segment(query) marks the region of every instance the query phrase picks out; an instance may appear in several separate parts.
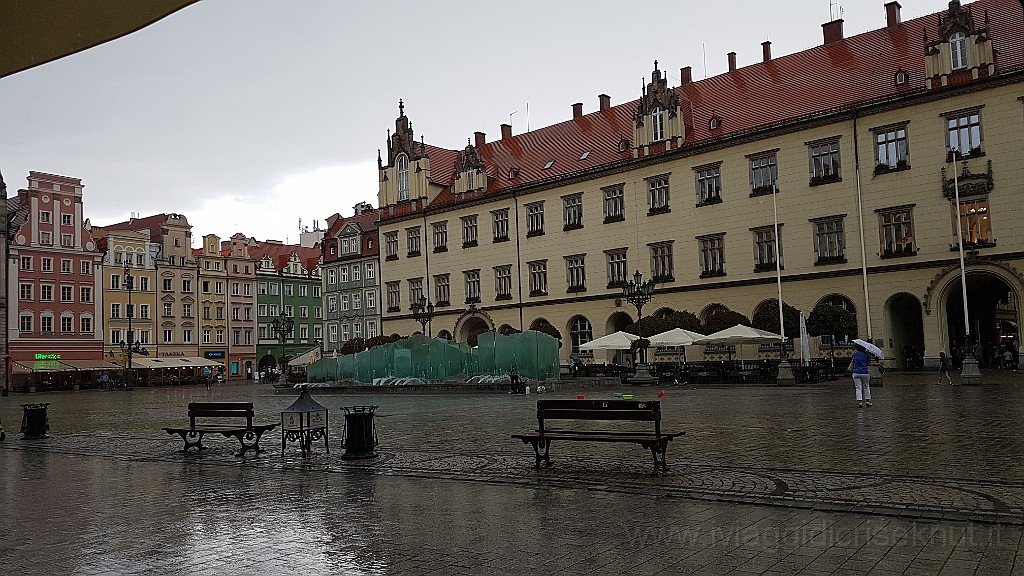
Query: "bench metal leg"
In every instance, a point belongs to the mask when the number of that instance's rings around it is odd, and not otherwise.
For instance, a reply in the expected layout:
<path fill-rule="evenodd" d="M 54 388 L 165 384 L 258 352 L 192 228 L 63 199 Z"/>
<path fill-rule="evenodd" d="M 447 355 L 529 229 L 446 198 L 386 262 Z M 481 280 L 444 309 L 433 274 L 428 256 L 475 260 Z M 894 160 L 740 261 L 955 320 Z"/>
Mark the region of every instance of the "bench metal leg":
<path fill-rule="evenodd" d="M 523 439 L 523 443 L 531 443 L 535 451 L 535 464 L 534 468 L 539 468 L 542 461 L 544 461 L 546 466 L 550 467 L 551 465 L 549 455 L 550 440 L 542 438 L 537 438 L 533 439 Z M 544 452 L 540 452 L 542 448 Z"/>
<path fill-rule="evenodd" d="M 252 450 L 258 454 L 266 451 L 259 446 L 259 442 L 262 435 L 263 431 L 249 430 L 236 435 L 241 445 L 241 449 L 237 456 L 244 456 L 247 451 Z"/>
<path fill-rule="evenodd" d="M 185 445 L 181 453 L 188 453 L 194 446 L 199 452 L 205 448 L 202 444 L 203 437 L 205 432 L 201 431 L 182 431 L 177 432 L 184 442 Z"/>
<path fill-rule="evenodd" d="M 667 474 L 668 470 L 666 459 L 667 447 L 667 442 L 665 443 L 656 444 L 651 444 L 648 446 L 652 453 L 654 465 L 654 475 L 658 475 L 659 472 Z"/>

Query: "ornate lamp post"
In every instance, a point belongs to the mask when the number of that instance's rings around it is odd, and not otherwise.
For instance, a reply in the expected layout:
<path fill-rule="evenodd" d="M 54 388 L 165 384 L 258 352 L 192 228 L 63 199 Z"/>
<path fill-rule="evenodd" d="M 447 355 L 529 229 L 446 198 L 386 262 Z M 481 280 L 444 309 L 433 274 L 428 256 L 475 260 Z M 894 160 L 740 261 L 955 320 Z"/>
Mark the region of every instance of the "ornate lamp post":
<path fill-rule="evenodd" d="M 643 280 L 641 272 L 637 269 L 633 276 L 633 280 L 625 282 L 622 288 L 622 294 L 626 301 L 637 308 L 637 325 L 642 319 L 642 308 L 653 299 L 655 283 L 653 279 Z M 655 378 L 650 373 L 647 364 L 646 348 L 640 348 L 640 362 L 636 364 L 636 379 L 650 380 Z"/>
<path fill-rule="evenodd" d="M 434 315 L 434 305 L 426 297 L 421 295 L 417 302 L 413 302 L 410 306 L 414 320 L 418 321 L 422 327 L 422 332 L 426 333 L 428 337 L 432 337 L 432 324 L 429 332 L 426 326 L 431 322 Z"/>
<path fill-rule="evenodd" d="M 125 378 L 126 389 L 133 390 L 134 382 L 133 355 L 137 354 L 148 356 L 148 350 L 141 346 L 141 342 L 135 341 L 133 331 L 132 322 L 134 314 L 134 310 L 132 300 L 132 295 L 134 288 L 134 278 L 131 272 L 130 263 L 126 254 L 123 270 L 123 284 L 128 293 L 128 300 L 126 312 L 128 323 L 127 336 L 127 340 L 122 340 L 119 344 L 123 356 L 127 357 Z"/>
<path fill-rule="evenodd" d="M 278 339 L 281 344 L 281 354 L 279 358 L 280 370 L 283 375 L 284 373 L 285 360 L 284 347 L 285 342 L 294 329 L 294 319 L 282 311 L 272 322 L 272 331 Z"/>

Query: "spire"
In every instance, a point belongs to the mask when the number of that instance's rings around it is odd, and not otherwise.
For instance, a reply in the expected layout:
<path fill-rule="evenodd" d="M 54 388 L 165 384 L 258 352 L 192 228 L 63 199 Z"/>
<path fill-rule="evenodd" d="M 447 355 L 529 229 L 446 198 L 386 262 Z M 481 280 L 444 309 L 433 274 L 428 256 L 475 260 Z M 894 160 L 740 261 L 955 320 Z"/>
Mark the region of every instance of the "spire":
<path fill-rule="evenodd" d="M 404 116 L 404 103 L 402 99 L 401 100 L 400 98 L 399 103 L 400 116 Z"/>

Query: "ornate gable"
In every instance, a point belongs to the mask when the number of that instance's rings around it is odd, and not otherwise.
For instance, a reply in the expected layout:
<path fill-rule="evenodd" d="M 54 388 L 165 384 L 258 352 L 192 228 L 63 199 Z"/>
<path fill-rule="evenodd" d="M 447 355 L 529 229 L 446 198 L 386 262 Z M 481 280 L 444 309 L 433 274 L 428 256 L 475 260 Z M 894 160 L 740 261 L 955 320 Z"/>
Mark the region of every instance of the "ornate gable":
<path fill-rule="evenodd" d="M 678 115 L 679 101 L 676 92 L 668 88 L 666 76 L 658 68 L 658 61 L 654 60 L 654 69 L 651 75 L 651 82 L 647 84 L 646 88 L 642 88 L 642 94 L 634 115 L 634 120 L 637 127 L 645 126 L 645 120 L 653 110 L 660 108 L 667 110 L 670 118 L 674 118 Z"/>
<path fill-rule="evenodd" d="M 404 113 L 404 102 L 400 99 L 399 104 L 400 114 L 396 120 L 394 133 L 389 132 L 387 145 L 388 159 L 387 167 L 394 167 L 396 158 L 401 154 L 406 154 L 411 162 L 426 156 L 424 142 L 416 143 L 412 123 Z M 379 155 L 378 160 L 380 170 L 384 168 Z"/>
<path fill-rule="evenodd" d="M 650 82 L 642 90 L 642 94 L 633 115 L 634 125 L 633 151 L 634 157 L 638 157 L 661 153 L 673 149 L 681 148 L 685 139 L 686 131 L 681 112 L 680 99 L 676 91 L 668 87 L 667 77 L 658 67 L 658 62 L 655 60 Z"/>
<path fill-rule="evenodd" d="M 938 25 L 935 30 L 924 29 L 924 43 L 926 78 L 926 85 L 929 89 L 958 84 L 994 75 L 995 71 L 995 55 L 990 37 L 988 16 L 986 11 L 984 26 L 977 26 L 971 6 L 961 6 L 959 0 L 951 0 L 947 13 L 939 15 Z M 929 32 L 936 33 L 938 38 L 931 39 Z"/>

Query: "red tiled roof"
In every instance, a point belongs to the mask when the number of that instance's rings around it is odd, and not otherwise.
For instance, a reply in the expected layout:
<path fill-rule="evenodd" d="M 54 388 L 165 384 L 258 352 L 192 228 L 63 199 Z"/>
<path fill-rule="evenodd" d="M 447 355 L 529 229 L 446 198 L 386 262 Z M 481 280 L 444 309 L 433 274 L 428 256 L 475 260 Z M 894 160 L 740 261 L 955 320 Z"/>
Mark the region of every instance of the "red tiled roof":
<path fill-rule="evenodd" d="M 161 228 L 167 218 L 167 214 L 161 213 L 142 218 L 133 218 L 127 221 L 120 222 L 104 226 L 95 226 L 100 229 L 111 230 L 136 231 L 147 230 L 150 235 L 150 240 L 159 242 L 161 239 Z"/>
<path fill-rule="evenodd" d="M 309 248 L 298 245 L 289 245 L 263 242 L 259 244 L 248 246 L 249 257 L 260 261 L 265 255 L 269 255 L 276 271 L 280 273 L 287 266 L 292 252 L 296 252 L 304 268 L 310 272 L 317 267 L 321 254 L 319 243 L 314 247 Z"/>
<path fill-rule="evenodd" d="M 369 232 L 377 230 L 378 211 L 375 209 L 361 214 L 345 217 L 340 217 L 335 220 L 333 224 L 328 230 L 326 234 L 328 238 L 335 237 L 345 225 L 355 222 L 363 232 Z"/>
<path fill-rule="evenodd" d="M 684 120 L 687 125 L 686 147 L 827 113 L 928 91 L 925 85 L 925 32 L 932 41 L 938 37 L 939 12 L 833 42 L 674 88 L 680 98 Z M 534 185 L 632 158 L 631 149 L 619 153 L 619 141 L 633 138 L 633 115 L 639 100 L 634 100 L 598 112 L 477 147 L 477 153 L 485 163 L 489 182 L 486 193 L 493 193 L 513 186 Z M 988 26 L 996 54 L 997 74 L 1024 68 L 1024 44 L 1021 40 L 1024 17 L 1019 0 L 979 0 L 969 5 L 977 26 Z M 431 160 L 431 182 L 447 187 L 431 201 L 431 208 L 458 201 L 451 193 L 455 163 L 462 152 L 425 145 Z M 412 203 L 405 202 L 388 208 L 396 217 L 412 212 Z M 896 87 L 893 75 L 901 69 L 909 74 L 909 85 Z M 708 122 L 713 114 L 721 118 L 721 127 L 712 133 Z M 509 179 L 511 168 L 518 171 L 517 177 Z M 589 150 L 588 158 L 580 161 L 580 156 Z M 543 167 L 550 161 L 555 161 L 549 169 Z"/>

